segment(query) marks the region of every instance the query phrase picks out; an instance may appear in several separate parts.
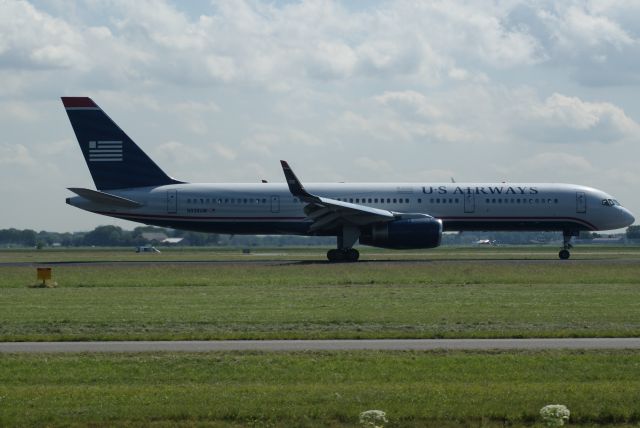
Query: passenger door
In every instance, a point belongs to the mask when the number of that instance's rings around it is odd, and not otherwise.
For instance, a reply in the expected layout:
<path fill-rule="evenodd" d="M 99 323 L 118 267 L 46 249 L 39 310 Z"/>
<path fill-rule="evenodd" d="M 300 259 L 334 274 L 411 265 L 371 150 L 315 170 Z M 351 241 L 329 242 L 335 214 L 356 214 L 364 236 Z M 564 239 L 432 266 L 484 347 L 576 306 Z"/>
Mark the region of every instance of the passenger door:
<path fill-rule="evenodd" d="M 475 211 L 475 195 L 472 193 L 468 193 L 464 195 L 464 212 L 467 213 L 474 213 Z"/>
<path fill-rule="evenodd" d="M 177 212 L 177 190 L 170 190 L 168 191 L 167 192 L 167 213 L 172 214 L 176 214 Z"/>
<path fill-rule="evenodd" d="M 280 211 L 280 205 L 279 196 L 275 195 L 272 195 L 271 198 L 271 212 L 274 213 L 279 213 Z"/>
<path fill-rule="evenodd" d="M 577 192 L 576 195 L 576 212 L 579 213 L 586 213 L 586 197 L 584 192 Z"/>

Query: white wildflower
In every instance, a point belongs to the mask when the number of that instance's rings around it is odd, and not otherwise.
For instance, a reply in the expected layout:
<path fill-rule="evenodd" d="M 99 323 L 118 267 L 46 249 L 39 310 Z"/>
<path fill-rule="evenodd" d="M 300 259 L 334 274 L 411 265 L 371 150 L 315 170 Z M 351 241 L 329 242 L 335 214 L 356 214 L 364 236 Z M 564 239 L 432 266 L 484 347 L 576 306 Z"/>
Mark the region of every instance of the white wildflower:
<path fill-rule="evenodd" d="M 550 405 L 547 405 L 540 409 L 540 414 L 544 423 L 549 427 L 558 427 L 563 426 L 568 419 L 569 419 L 570 413 L 569 409 L 565 406 L 560 404 L 554 404 Z"/>
<path fill-rule="evenodd" d="M 368 410 L 360 413 L 359 420 L 361 425 L 368 428 L 383 428 L 385 423 L 387 423 L 386 414 L 384 411 L 378 410 Z"/>

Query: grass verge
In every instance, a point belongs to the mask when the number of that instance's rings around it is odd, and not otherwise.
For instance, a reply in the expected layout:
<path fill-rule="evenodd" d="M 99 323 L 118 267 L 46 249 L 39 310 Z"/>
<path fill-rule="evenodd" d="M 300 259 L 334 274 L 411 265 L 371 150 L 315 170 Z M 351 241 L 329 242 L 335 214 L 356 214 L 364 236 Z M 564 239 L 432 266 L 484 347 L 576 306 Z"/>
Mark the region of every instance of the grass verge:
<path fill-rule="evenodd" d="M 161 426 L 346 427 L 355 426 L 359 412 L 370 409 L 383 409 L 391 419 L 387 427 L 458 426 L 519 426 L 537 424 L 539 408 L 550 403 L 564 403 L 571 411 L 571 425 L 632 425 L 640 423 L 640 386 L 639 353 L 630 351 L 584 352 L 382 352 L 363 351 L 338 353 L 253 353 L 93 355 L 3 355 L 0 359 L 0 426 Z"/>
<path fill-rule="evenodd" d="M 34 269 L 26 267 L 0 267 L 0 307 L 8 309 L 0 311 L 0 341 L 34 340 L 241 339 L 344 338 L 558 337 L 605 337 L 640 336 L 640 307 L 636 301 L 640 284 L 640 263 L 611 260 L 573 263 L 550 262 L 486 261 L 438 261 L 414 263 L 303 264 L 249 265 L 83 265 L 54 267 L 54 277 L 60 286 L 54 289 L 32 289 L 26 287 L 35 277 Z"/>

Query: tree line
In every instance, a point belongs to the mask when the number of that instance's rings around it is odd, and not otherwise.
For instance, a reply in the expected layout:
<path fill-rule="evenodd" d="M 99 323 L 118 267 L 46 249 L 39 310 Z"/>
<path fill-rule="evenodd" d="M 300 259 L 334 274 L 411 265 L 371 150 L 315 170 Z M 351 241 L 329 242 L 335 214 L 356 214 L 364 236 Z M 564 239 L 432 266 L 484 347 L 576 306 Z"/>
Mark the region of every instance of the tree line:
<path fill-rule="evenodd" d="M 0 245 L 7 246 L 39 247 L 56 246 L 72 247 L 91 246 L 137 246 L 146 244 L 150 242 L 142 236 L 144 232 L 161 232 L 170 237 L 183 237 L 189 244 L 198 246 L 217 245 L 219 241 L 219 235 L 200 233 L 177 231 L 169 229 L 142 226 L 129 231 L 113 225 L 105 225 L 86 232 L 57 232 L 43 231 L 37 232 L 30 229 L 21 230 L 15 229 L 0 229 Z"/>
<path fill-rule="evenodd" d="M 151 242 L 142 235 L 147 232 L 161 233 L 171 238 L 184 238 L 178 245 L 191 246 L 263 246 L 276 247 L 280 246 L 315 245 L 330 246 L 335 244 L 335 238 L 331 237 L 269 236 L 258 236 L 224 235 L 184 231 L 147 226 L 141 226 L 129 231 L 113 225 L 104 225 L 87 232 L 61 232 L 37 231 L 29 229 L 20 230 L 13 228 L 0 230 L 0 246 L 41 247 L 61 246 L 68 247 L 94 246 L 98 247 L 141 246 Z M 459 234 L 448 234 L 443 237 L 443 245 L 459 245 L 470 244 L 482 239 L 497 243 L 510 244 L 540 244 L 561 240 L 560 232 L 466 232 Z M 627 241 L 640 243 L 640 225 L 634 225 L 627 228 L 625 236 Z M 582 232 L 578 238 L 588 240 L 604 236 L 596 233 Z"/>

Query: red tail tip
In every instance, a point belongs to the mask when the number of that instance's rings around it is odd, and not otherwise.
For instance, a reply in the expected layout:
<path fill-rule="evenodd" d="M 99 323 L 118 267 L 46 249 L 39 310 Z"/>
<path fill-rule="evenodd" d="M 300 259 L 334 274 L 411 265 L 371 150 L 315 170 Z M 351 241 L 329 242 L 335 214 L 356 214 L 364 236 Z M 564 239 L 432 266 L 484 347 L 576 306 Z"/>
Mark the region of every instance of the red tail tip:
<path fill-rule="evenodd" d="M 63 104 L 65 108 L 76 107 L 98 107 L 89 97 L 61 97 Z"/>

